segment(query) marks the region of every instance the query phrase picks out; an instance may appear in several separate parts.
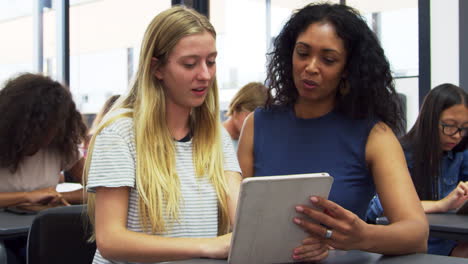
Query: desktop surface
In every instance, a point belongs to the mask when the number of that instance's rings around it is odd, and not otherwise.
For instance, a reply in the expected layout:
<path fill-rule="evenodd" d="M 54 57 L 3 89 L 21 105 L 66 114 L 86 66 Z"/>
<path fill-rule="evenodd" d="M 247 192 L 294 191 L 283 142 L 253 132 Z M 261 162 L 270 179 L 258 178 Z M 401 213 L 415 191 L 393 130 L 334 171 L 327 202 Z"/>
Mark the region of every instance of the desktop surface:
<path fill-rule="evenodd" d="M 414 254 L 399 256 L 384 256 L 380 254 L 366 252 L 354 250 L 349 251 L 331 250 L 328 258 L 320 262 L 320 264 L 395 264 L 442 264 L 440 263 L 449 264 L 457 264 L 468 263 L 468 259 L 459 258 L 442 256 L 425 254 Z M 227 264 L 227 260 L 203 259 L 190 259 L 192 260 L 176 261 L 167 263 L 180 264 Z M 295 262 L 296 264 L 301 262 Z M 237 264 L 236 262 L 231 264 Z"/>
<path fill-rule="evenodd" d="M 37 215 L 33 214 L 18 214 L 7 212 L 0 208 L 0 236 L 1 238 L 18 236 L 27 234 L 34 218 Z"/>

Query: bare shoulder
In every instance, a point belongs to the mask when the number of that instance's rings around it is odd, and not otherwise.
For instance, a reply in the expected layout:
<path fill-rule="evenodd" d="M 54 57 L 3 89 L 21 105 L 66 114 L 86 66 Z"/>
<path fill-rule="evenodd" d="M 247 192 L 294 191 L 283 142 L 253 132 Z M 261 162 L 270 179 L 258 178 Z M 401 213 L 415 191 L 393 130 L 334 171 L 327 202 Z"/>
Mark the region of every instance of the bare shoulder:
<path fill-rule="evenodd" d="M 368 136 L 383 135 L 391 135 L 395 136 L 392 129 L 385 123 L 383 122 L 377 122 L 373 127 L 370 132 L 370 135 Z"/>
<path fill-rule="evenodd" d="M 377 158 L 385 156 L 389 157 L 389 154 L 398 156 L 400 159 L 403 153 L 401 146 L 394 132 L 388 125 L 383 122 L 377 122 L 371 130 L 368 137 L 366 147 L 366 159 L 368 163 L 372 163 Z"/>
<path fill-rule="evenodd" d="M 239 147 L 243 142 L 247 142 L 242 145 L 244 145 L 248 142 L 249 143 L 253 143 L 250 141 L 253 141 L 254 125 L 254 112 L 253 112 L 249 114 L 245 120 L 241 131 L 239 143 Z"/>
<path fill-rule="evenodd" d="M 244 122 L 244 123 L 243 127 L 248 126 L 253 127 L 254 122 L 254 118 L 255 112 L 251 112 L 247 117 Z"/>
<path fill-rule="evenodd" d="M 248 177 L 253 176 L 254 172 L 253 169 L 254 157 L 253 153 L 254 135 L 254 111 L 248 115 L 248 116 L 244 122 L 239 141 L 238 151 L 237 154 L 239 163 L 241 167 L 243 177 Z"/>

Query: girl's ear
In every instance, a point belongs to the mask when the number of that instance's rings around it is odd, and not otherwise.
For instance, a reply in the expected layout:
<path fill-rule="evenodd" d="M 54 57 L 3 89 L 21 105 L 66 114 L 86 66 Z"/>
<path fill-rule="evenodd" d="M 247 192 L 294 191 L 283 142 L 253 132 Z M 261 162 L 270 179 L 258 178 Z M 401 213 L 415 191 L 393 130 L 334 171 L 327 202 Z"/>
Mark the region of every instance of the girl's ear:
<path fill-rule="evenodd" d="M 159 60 L 157 58 L 153 57 L 151 59 L 151 66 L 152 70 L 154 67 L 154 73 L 156 77 L 158 80 L 162 80 L 163 79 L 163 75 L 160 68 L 161 68 L 159 64 Z"/>

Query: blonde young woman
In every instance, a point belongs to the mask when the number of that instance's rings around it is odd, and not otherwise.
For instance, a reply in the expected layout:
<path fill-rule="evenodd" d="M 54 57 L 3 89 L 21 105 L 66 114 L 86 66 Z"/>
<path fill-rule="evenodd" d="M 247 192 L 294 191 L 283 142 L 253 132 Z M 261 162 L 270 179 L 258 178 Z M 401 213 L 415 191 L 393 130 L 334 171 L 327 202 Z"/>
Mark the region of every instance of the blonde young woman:
<path fill-rule="evenodd" d="M 230 228 L 234 218 L 240 179 L 240 169 L 228 134 L 222 128 L 219 121 L 218 90 L 215 77 L 217 52 L 215 42 L 215 30 L 206 18 L 192 10 L 182 7 L 174 7 L 157 15 L 147 28 L 142 45 L 138 70 L 135 81 L 128 95 L 121 99 L 101 123 L 90 143 L 85 173 L 88 191 L 94 193 L 88 204 L 88 214 L 94 227 L 97 249 L 93 263 L 138 262 L 155 262 L 204 257 L 211 258 L 227 258 L 231 239 Z"/>
<path fill-rule="evenodd" d="M 268 90 L 262 83 L 258 82 L 250 82 L 242 87 L 235 95 L 231 101 L 226 115 L 228 118 L 222 124 L 230 135 L 234 146 L 237 151 L 238 141 L 243 124 L 246 117 L 258 107 L 263 106 L 267 100 Z"/>

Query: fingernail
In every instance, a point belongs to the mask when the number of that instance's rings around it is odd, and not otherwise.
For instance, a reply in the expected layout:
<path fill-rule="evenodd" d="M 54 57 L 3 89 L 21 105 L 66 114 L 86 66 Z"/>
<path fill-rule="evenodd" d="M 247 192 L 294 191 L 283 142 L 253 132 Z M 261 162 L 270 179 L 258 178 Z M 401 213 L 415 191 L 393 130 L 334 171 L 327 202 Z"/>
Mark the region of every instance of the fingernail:
<path fill-rule="evenodd" d="M 299 256 L 295 255 L 293 255 L 292 258 L 295 259 L 299 259 Z"/>
<path fill-rule="evenodd" d="M 293 220 L 296 224 L 301 224 L 302 221 L 298 218 L 295 217 Z"/>
<path fill-rule="evenodd" d="M 303 210 L 305 209 L 301 206 L 297 206 L 295 207 L 296 211 L 301 212 L 305 211 Z"/>
<path fill-rule="evenodd" d="M 317 203 L 319 201 L 317 197 L 315 196 L 311 196 L 310 199 L 313 203 Z"/>

